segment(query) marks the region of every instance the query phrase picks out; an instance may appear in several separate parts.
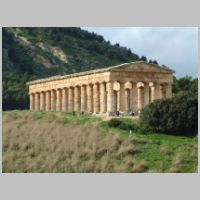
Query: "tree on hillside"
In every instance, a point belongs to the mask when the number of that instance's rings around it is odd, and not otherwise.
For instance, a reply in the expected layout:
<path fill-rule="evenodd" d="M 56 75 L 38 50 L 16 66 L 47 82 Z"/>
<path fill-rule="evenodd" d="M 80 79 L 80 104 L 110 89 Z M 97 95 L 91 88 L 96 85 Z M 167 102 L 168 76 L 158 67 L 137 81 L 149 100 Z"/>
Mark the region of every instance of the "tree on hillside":
<path fill-rule="evenodd" d="M 158 62 L 155 60 L 152 61 L 153 64 L 157 64 L 158 66 Z"/>
<path fill-rule="evenodd" d="M 147 58 L 145 56 L 141 56 L 140 60 L 147 62 Z"/>
<path fill-rule="evenodd" d="M 196 78 L 194 79 L 190 76 L 186 76 L 179 79 L 176 79 L 176 77 L 174 77 L 173 89 L 173 93 L 177 93 L 181 91 L 185 91 L 190 93 L 191 94 L 195 96 L 198 96 L 198 79 Z"/>

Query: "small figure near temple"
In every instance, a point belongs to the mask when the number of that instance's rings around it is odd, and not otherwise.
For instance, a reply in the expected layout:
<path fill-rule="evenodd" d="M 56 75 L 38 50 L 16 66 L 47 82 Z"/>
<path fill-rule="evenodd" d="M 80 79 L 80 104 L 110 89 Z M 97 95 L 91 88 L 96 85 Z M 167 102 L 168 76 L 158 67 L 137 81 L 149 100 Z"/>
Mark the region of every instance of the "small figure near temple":
<path fill-rule="evenodd" d="M 119 116 L 120 112 L 119 114 L 119 111 L 116 111 L 116 116 Z"/>
<path fill-rule="evenodd" d="M 135 116 L 135 113 L 134 112 L 130 112 L 129 115 L 131 116 Z"/>

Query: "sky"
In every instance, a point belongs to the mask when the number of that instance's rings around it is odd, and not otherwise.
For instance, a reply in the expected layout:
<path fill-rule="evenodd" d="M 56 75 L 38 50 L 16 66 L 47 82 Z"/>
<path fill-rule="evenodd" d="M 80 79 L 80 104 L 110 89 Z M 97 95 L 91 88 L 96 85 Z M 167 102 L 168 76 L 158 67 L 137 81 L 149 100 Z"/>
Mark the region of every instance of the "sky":
<path fill-rule="evenodd" d="M 131 49 L 132 51 L 140 56 L 144 55 L 149 59 L 157 61 L 160 65 L 165 65 L 175 70 L 175 76 L 178 78 L 188 75 L 193 77 L 197 77 L 198 69 L 198 27 L 83 27 L 81 28 L 87 30 L 90 32 L 94 32 L 98 34 L 103 36 L 106 41 L 110 41 L 112 45 L 118 43 L 121 45 Z"/>

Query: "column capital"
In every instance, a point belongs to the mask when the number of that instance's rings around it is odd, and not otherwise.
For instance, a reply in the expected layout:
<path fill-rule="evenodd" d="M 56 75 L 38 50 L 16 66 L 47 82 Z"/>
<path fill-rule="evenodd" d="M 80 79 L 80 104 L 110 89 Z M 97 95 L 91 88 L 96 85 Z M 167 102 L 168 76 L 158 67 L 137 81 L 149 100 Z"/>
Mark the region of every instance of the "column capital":
<path fill-rule="evenodd" d="M 127 81 L 126 83 L 125 81 L 125 89 L 132 89 L 132 82 L 131 81 Z"/>
<path fill-rule="evenodd" d="M 143 83 L 145 82 L 137 82 L 137 88 L 143 88 L 145 84 Z"/>

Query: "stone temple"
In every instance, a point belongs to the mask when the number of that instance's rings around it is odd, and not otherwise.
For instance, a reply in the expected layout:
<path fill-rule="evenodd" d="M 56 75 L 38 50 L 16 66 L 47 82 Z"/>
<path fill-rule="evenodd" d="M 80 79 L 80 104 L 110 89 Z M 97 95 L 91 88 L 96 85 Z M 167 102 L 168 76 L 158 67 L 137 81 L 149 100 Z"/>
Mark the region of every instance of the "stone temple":
<path fill-rule="evenodd" d="M 147 63 L 143 61 L 139 61 L 137 62 L 127 63 L 115 66 L 100 69 L 60 76 L 56 76 L 28 82 L 30 99 L 30 110 L 39 111 L 71 111 L 88 113 L 99 114 L 111 114 L 118 110 L 126 113 L 133 112 L 137 115 L 144 106 L 157 99 L 163 99 L 172 97 L 173 70 L 153 64 Z"/>

